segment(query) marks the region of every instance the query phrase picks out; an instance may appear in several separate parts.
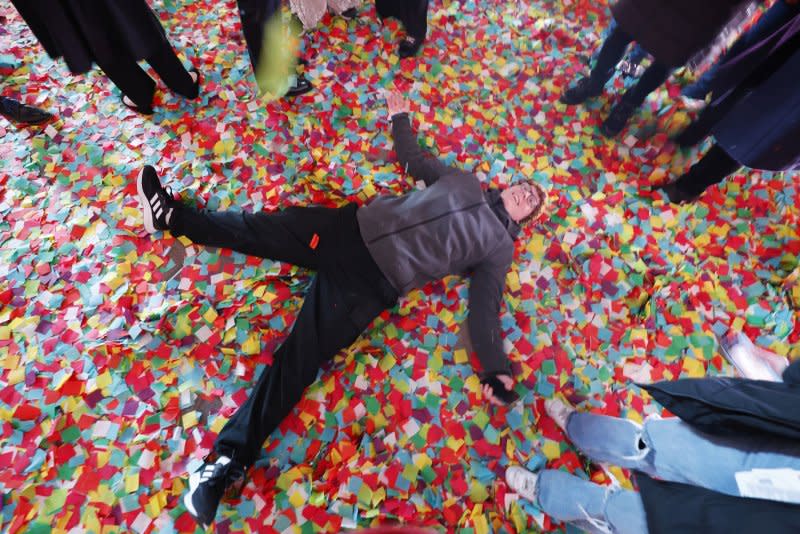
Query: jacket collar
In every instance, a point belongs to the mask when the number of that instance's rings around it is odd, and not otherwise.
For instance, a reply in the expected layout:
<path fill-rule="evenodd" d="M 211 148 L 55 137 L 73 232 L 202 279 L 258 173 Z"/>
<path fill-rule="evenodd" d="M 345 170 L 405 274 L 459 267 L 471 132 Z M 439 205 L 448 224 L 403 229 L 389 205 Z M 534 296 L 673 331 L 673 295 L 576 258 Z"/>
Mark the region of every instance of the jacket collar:
<path fill-rule="evenodd" d="M 510 218 L 504 206 L 501 196 L 501 190 L 490 188 L 484 192 L 484 196 L 489 206 L 508 232 L 512 239 L 512 240 L 516 238 L 520 231 L 520 226 Z"/>

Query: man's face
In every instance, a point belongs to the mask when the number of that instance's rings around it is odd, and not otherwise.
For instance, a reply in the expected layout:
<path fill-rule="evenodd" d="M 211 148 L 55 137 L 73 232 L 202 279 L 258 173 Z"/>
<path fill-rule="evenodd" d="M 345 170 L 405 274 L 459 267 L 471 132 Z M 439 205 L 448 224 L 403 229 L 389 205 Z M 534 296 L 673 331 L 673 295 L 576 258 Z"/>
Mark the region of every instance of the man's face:
<path fill-rule="evenodd" d="M 539 191 L 528 183 L 524 183 L 511 186 L 501 192 L 501 198 L 507 212 L 513 221 L 519 223 L 533 212 L 542 200 L 539 196 Z"/>

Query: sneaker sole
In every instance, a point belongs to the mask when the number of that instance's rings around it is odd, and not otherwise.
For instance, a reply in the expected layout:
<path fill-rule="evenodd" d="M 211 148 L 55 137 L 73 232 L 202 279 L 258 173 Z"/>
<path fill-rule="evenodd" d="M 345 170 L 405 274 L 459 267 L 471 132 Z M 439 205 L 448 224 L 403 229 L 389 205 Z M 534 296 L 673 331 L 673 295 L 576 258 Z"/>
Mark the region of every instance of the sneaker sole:
<path fill-rule="evenodd" d="M 151 234 L 158 232 L 153 223 L 152 212 L 150 208 L 148 200 L 144 193 L 142 185 L 144 168 L 141 169 L 137 179 L 137 184 L 138 200 L 139 200 L 144 221 L 144 226 L 147 232 Z"/>

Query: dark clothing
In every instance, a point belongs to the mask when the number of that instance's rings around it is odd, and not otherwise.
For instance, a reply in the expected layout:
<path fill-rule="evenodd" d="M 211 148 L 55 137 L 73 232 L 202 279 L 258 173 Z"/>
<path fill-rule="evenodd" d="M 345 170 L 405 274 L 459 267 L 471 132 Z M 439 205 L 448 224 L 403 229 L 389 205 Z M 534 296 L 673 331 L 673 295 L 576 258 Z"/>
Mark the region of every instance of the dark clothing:
<path fill-rule="evenodd" d="M 714 127 L 712 131 L 717 143 L 733 158 L 740 163 L 752 168 L 774 171 L 800 169 L 800 92 L 797 87 L 797 82 L 800 78 L 800 32 L 796 37 L 784 45 L 783 50 L 792 54 L 769 74 L 757 72 L 744 82 L 746 94 L 737 100 L 727 113 Z M 762 76 L 766 77 L 760 82 L 755 81 Z M 772 60 L 780 59 L 780 55 L 775 55 Z M 800 29 L 800 16 L 797 16 L 798 25 Z"/>
<path fill-rule="evenodd" d="M 721 377 L 668 381 L 642 386 L 664 407 L 700 432 L 718 436 L 777 437 L 795 446 L 800 435 L 800 415 L 796 409 L 800 396 L 800 362 L 796 362 L 784 371 L 782 383 L 736 378 Z M 637 480 L 646 512 L 649 533 L 696 532 L 747 532 L 792 533 L 800 531 L 800 506 L 767 500 L 728 496 L 690 485 L 654 481 L 638 472 Z"/>
<path fill-rule="evenodd" d="M 684 421 L 700 431 L 714 435 L 767 434 L 796 440 L 800 438 L 800 414 L 797 409 L 797 404 L 800 399 L 800 382 L 774 382 L 724 377 L 696 379 L 681 379 L 640 386 L 649 392 L 657 402 Z M 784 372 L 784 379 L 792 379 L 800 362 L 796 362 Z"/>
<path fill-rule="evenodd" d="M 592 85 L 596 90 L 600 90 L 613 75 L 617 64 L 622 58 L 633 39 L 630 35 L 618 27 L 615 27 L 605 40 L 597 57 L 595 65 L 590 74 Z M 654 60 L 634 86 L 626 91 L 622 98 L 636 107 L 640 106 L 649 94 L 663 84 L 670 75 L 671 69 L 667 66 Z"/>
<path fill-rule="evenodd" d="M 773 34 L 800 12 L 800 2 L 790 4 L 785 0 L 777 0 L 757 21 L 750 29 L 740 35 L 727 51 L 696 81 L 684 89 L 683 93 L 694 98 L 704 98 L 711 90 L 712 85 L 715 85 L 721 67 L 733 59 L 738 57 L 744 52 Z"/>
<path fill-rule="evenodd" d="M 55 0 L 11 0 L 51 58 L 63 57 L 72 73 L 84 73 L 91 69 L 92 63 L 96 63 L 122 91 L 140 108 L 149 110 L 156 84 L 135 62 L 144 59 L 148 61 L 171 89 L 188 98 L 197 97 L 197 87 L 175 54 L 158 19 L 144 0 L 70 0 L 62 2 Z"/>
<path fill-rule="evenodd" d="M 280 7 L 280 0 L 237 0 L 238 7 L 241 20 L 242 29 L 245 39 L 252 67 L 255 72 L 259 64 L 264 33 L 264 29 L 266 24 L 278 11 Z"/>
<path fill-rule="evenodd" d="M 162 25 L 144 0 L 64 0 L 11 0 L 14 5 L 52 59 L 63 57 L 72 72 L 77 74 L 89 71 L 93 62 L 111 63 L 120 52 L 137 60 L 145 59 L 158 52 L 162 40 L 166 39 Z"/>
<path fill-rule="evenodd" d="M 357 212 L 362 236 L 370 253 L 386 277 L 400 295 L 451 274 L 470 275 L 468 324 L 474 348 L 486 373 L 508 372 L 508 359 L 503 349 L 499 315 L 505 279 L 513 259 L 514 243 L 512 237 L 519 227 L 504 225 L 492 209 L 497 203 L 490 203 L 476 175 L 447 166 L 423 152 L 413 135 L 407 114 L 398 114 L 393 119 L 392 133 L 399 161 L 411 176 L 423 181 L 427 187 L 401 196 L 378 196 Z"/>
<path fill-rule="evenodd" d="M 648 532 L 654 534 L 696 533 L 711 534 L 747 533 L 760 532 L 772 534 L 794 534 L 800 531 L 800 505 L 761 499 L 731 496 L 688 484 L 655 480 L 642 473 L 636 473 L 636 479 L 646 512 Z"/>
<path fill-rule="evenodd" d="M 714 39 L 737 12 L 748 4 L 750 0 L 706 0 L 699 2 L 695 0 L 619 0 L 611 9 L 613 16 L 620 28 L 628 34 L 658 61 L 666 66 L 675 68 L 684 65 L 693 55 L 707 46 Z"/>
<path fill-rule="evenodd" d="M 727 152 L 715 143 L 702 158 L 697 162 L 685 173 L 676 180 L 677 188 L 692 197 L 700 195 L 709 187 L 719 183 L 740 168 L 741 164 L 729 156 Z"/>
<path fill-rule="evenodd" d="M 382 18 L 394 17 L 401 21 L 408 35 L 413 37 L 419 42 L 424 41 L 427 31 L 427 20 L 428 0 L 376 0 L 376 8 L 378 15 Z"/>
<path fill-rule="evenodd" d="M 227 212 L 212 213 L 179 207 L 173 214 L 171 229 L 174 235 L 185 235 L 198 244 L 229 248 L 243 253 L 290 263 L 317 270 L 290 334 L 273 355 L 273 363 L 264 369 L 246 401 L 222 429 L 215 444 L 216 451 L 232 458 L 246 467 L 255 462 L 266 439 L 299 401 L 306 387 L 315 380 L 320 367 L 343 348 L 349 346 L 381 311 L 394 305 L 398 296 L 375 264 L 361 239 L 356 218 L 357 207 L 352 204 L 339 208 L 290 208 L 279 213 L 258 213 L 254 214 Z"/>

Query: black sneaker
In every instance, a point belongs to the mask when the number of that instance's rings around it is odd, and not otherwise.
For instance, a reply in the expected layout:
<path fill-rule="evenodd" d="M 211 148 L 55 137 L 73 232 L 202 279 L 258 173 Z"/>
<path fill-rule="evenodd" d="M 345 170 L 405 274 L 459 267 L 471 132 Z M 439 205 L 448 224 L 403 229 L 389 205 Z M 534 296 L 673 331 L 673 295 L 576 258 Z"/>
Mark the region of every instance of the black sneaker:
<path fill-rule="evenodd" d="M 162 187 L 156 171 L 152 166 L 147 165 L 140 172 L 137 179 L 138 198 L 142 209 L 145 229 L 150 233 L 154 233 L 158 231 L 168 229 L 176 202 L 173 197 L 171 190 Z"/>
<path fill-rule="evenodd" d="M 0 97 L 0 114 L 12 122 L 20 124 L 35 125 L 42 124 L 52 119 L 52 114 L 38 108 L 24 104 L 16 100 L 6 97 Z"/>
<path fill-rule="evenodd" d="M 245 471 L 241 465 L 225 456 L 219 456 L 212 462 L 208 456 L 204 464 L 189 476 L 189 490 L 184 496 L 183 501 L 187 510 L 204 529 L 208 528 L 215 518 L 217 509 L 223 496 L 228 489 L 237 486 L 241 489 L 244 484 Z"/>
<path fill-rule="evenodd" d="M 622 131 L 638 106 L 636 106 L 622 99 L 613 107 L 609 115 L 605 120 L 600 127 L 600 131 L 607 137 L 614 137 Z"/>
<path fill-rule="evenodd" d="M 598 96 L 602 93 L 603 89 L 602 87 L 596 87 L 588 77 L 583 77 L 578 80 L 574 86 L 566 90 L 559 98 L 560 102 L 569 105 L 576 105 L 582 103 L 590 98 Z"/>
<path fill-rule="evenodd" d="M 353 20 L 358 17 L 358 12 L 357 8 L 353 7 L 346 10 L 341 13 L 342 17 L 348 20 Z"/>

